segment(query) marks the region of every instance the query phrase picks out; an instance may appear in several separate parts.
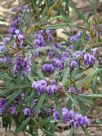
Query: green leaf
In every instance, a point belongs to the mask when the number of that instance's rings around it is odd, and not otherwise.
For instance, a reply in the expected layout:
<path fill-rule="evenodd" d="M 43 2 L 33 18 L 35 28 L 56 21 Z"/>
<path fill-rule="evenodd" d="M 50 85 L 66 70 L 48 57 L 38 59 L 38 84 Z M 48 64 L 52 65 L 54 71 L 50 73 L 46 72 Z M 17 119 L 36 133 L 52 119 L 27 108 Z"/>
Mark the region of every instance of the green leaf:
<path fill-rule="evenodd" d="M 64 69 L 64 71 L 62 81 L 63 85 L 66 83 L 68 76 L 70 72 L 70 68 L 68 67 Z"/>
<path fill-rule="evenodd" d="M 86 77 L 78 83 L 81 84 L 89 82 L 89 84 L 92 80 L 93 82 L 93 78 L 102 71 L 102 68 L 98 68 L 92 73 L 93 74 Z"/>
<path fill-rule="evenodd" d="M 70 136 L 74 136 L 74 127 L 71 127 L 71 129 L 69 135 Z"/>
<path fill-rule="evenodd" d="M 28 118 L 20 124 L 20 125 L 15 131 L 16 134 L 20 132 L 20 131 L 24 131 L 23 130 L 31 119 L 30 117 Z"/>
<path fill-rule="evenodd" d="M 33 52 L 33 53 L 37 51 L 45 51 L 52 48 L 50 47 L 52 46 L 48 46 L 39 48 L 36 49 L 28 50 L 28 52 Z"/>
<path fill-rule="evenodd" d="M 63 122 L 62 111 L 61 104 L 59 102 L 59 98 L 56 96 L 54 96 L 54 98 L 57 110 L 58 110 L 58 112 L 61 122 Z"/>
<path fill-rule="evenodd" d="M 30 95 L 27 97 L 26 101 L 30 102 L 28 101 L 32 100 L 32 97 L 33 99 L 35 94 L 34 91 L 32 91 Z"/>
<path fill-rule="evenodd" d="M 88 132 L 87 128 L 81 127 L 83 131 L 85 134 L 85 136 L 90 136 Z"/>
<path fill-rule="evenodd" d="M 31 75 L 30 73 L 28 76 L 27 76 L 30 81 L 33 82 L 34 80 L 32 76 Z"/>
<path fill-rule="evenodd" d="M 68 26 L 68 23 L 58 23 L 60 24 L 48 25 L 40 27 L 43 29 L 51 29 L 64 28 Z"/>
<path fill-rule="evenodd" d="M 89 98 L 89 97 L 92 98 L 102 98 L 102 94 L 81 94 L 78 96 L 81 96 Z"/>
<path fill-rule="evenodd" d="M 37 105 L 36 109 L 36 113 L 39 113 L 42 107 L 44 100 L 46 96 L 46 93 L 45 93 L 42 95 L 41 96 Z"/>
<path fill-rule="evenodd" d="M 7 97 L 8 102 L 8 106 L 13 100 L 14 102 L 14 100 L 22 91 L 23 90 L 18 90 L 20 91 L 15 92 Z"/>

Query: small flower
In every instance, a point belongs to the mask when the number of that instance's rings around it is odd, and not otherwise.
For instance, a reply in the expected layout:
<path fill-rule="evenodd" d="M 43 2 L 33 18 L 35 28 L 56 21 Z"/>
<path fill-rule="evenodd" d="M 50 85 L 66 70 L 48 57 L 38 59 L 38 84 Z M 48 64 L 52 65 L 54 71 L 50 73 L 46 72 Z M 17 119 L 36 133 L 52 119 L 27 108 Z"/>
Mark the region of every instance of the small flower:
<path fill-rule="evenodd" d="M 16 113 L 16 107 L 17 106 L 13 105 L 9 108 L 10 115 L 11 113 L 12 115 Z"/>
<path fill-rule="evenodd" d="M 54 72 L 54 68 L 53 64 L 49 64 L 47 63 L 43 65 L 42 64 L 42 69 L 45 73 L 46 72 L 50 74 L 53 74 Z"/>
<path fill-rule="evenodd" d="M 85 38 L 84 39 L 88 41 L 90 40 L 90 36 L 89 35 L 85 35 Z"/>
<path fill-rule="evenodd" d="M 69 117 L 68 113 L 68 109 L 64 108 L 62 108 L 62 112 L 63 120 L 65 123 L 68 121 L 68 115 Z"/>
<path fill-rule="evenodd" d="M 51 60 L 53 61 L 52 62 L 57 68 L 62 69 L 63 67 L 63 65 L 60 59 L 55 58 Z"/>
<path fill-rule="evenodd" d="M 49 51 L 48 54 L 49 58 L 52 58 L 56 56 L 56 53 L 52 51 Z"/>
<path fill-rule="evenodd" d="M 46 33 L 48 37 L 48 41 L 50 41 L 52 38 L 51 32 L 48 28 L 46 31 Z"/>
<path fill-rule="evenodd" d="M 0 115 L 3 113 L 7 104 L 7 102 L 5 98 L 0 98 Z"/>
<path fill-rule="evenodd" d="M 65 61 L 69 59 L 71 56 L 71 54 L 69 50 L 67 51 L 62 52 L 61 57 L 61 61 Z"/>
<path fill-rule="evenodd" d="M 59 117 L 58 112 L 56 109 L 53 109 L 53 115 L 52 115 L 54 120 L 56 121 Z"/>
<path fill-rule="evenodd" d="M 70 65 L 72 69 L 76 68 L 78 64 L 78 62 L 74 60 L 72 61 L 71 61 Z"/>
<path fill-rule="evenodd" d="M 10 41 L 10 38 L 9 37 L 5 37 L 4 39 L 3 37 L 3 42 L 6 43 Z"/>
<path fill-rule="evenodd" d="M 57 43 L 56 45 L 55 43 L 56 48 L 60 49 L 62 46 L 62 44 L 61 43 Z"/>
<path fill-rule="evenodd" d="M 83 52 L 81 51 L 75 51 L 73 55 L 73 57 L 78 58 L 82 57 L 83 56 Z"/>
<path fill-rule="evenodd" d="M 5 46 L 1 45 L 3 46 L 0 46 L 0 53 L 3 53 L 5 50 Z"/>
<path fill-rule="evenodd" d="M 77 89 L 76 91 L 75 89 L 71 84 L 67 91 L 69 93 L 76 93 Z"/>
<path fill-rule="evenodd" d="M 98 48 L 95 48 L 91 49 L 91 50 L 94 56 L 95 55 L 98 53 Z"/>
<path fill-rule="evenodd" d="M 30 116 L 31 112 L 29 108 L 25 107 L 23 110 L 23 114 L 26 116 Z"/>
<path fill-rule="evenodd" d="M 6 60 L 6 56 L 5 58 L 0 58 L 0 62 L 3 63 L 5 63 L 7 59 Z"/>
<path fill-rule="evenodd" d="M 81 36 L 81 33 L 79 31 L 78 33 L 71 37 L 70 38 L 71 43 L 72 42 L 76 42 Z"/>
<path fill-rule="evenodd" d="M 16 59 L 15 65 L 13 67 L 13 72 L 15 76 L 16 74 L 20 73 L 24 75 L 26 75 L 31 72 L 31 66 L 30 68 L 31 63 L 29 59 L 30 58 L 25 58 L 22 56 L 18 56 Z"/>
<path fill-rule="evenodd" d="M 90 55 L 89 60 L 90 64 L 94 64 L 96 60 L 97 59 L 93 56 L 95 55 Z"/>
<path fill-rule="evenodd" d="M 48 85 L 47 87 L 47 91 L 48 95 L 50 95 L 56 93 L 58 91 L 58 87 L 55 85 Z"/>

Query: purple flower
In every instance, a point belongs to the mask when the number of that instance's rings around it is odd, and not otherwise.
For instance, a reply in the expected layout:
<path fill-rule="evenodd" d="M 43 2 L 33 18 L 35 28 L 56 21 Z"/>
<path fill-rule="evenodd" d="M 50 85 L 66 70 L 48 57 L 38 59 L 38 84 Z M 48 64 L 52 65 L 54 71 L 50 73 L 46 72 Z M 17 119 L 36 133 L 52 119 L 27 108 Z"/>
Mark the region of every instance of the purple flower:
<path fill-rule="evenodd" d="M 44 42 L 44 39 L 43 35 L 39 34 L 38 34 L 37 38 L 40 42 L 40 44 L 43 40 Z"/>
<path fill-rule="evenodd" d="M 18 40 L 21 41 L 23 40 L 23 35 L 19 34 L 18 36 Z"/>
<path fill-rule="evenodd" d="M 76 90 L 75 89 L 71 84 L 67 91 L 69 93 L 76 93 Z"/>
<path fill-rule="evenodd" d="M 56 109 L 53 109 L 53 115 L 52 115 L 54 120 L 56 121 L 59 117 L 58 112 Z"/>
<path fill-rule="evenodd" d="M 22 48 L 23 42 L 23 35 L 21 35 L 19 30 L 15 30 L 15 35 L 13 35 L 14 39 L 16 40 L 15 45 L 17 41 L 17 45 L 19 42 L 19 48 Z"/>
<path fill-rule="evenodd" d="M 3 63 L 5 63 L 7 59 L 6 60 L 6 56 L 5 58 L 0 58 L 0 62 Z"/>
<path fill-rule="evenodd" d="M 75 118 L 75 119 L 78 123 L 79 124 L 82 126 L 86 126 L 90 124 L 90 122 L 87 117 L 88 116 L 83 116 L 80 114 L 76 113 Z"/>
<path fill-rule="evenodd" d="M 73 49 L 73 45 L 69 45 L 68 48 L 69 49 Z"/>
<path fill-rule="evenodd" d="M 30 116 L 31 112 L 29 108 L 25 107 L 23 110 L 23 114 L 26 116 Z"/>
<path fill-rule="evenodd" d="M 52 62 L 57 68 L 62 69 L 63 67 L 63 65 L 60 59 L 55 58 L 51 60 L 53 61 Z"/>
<path fill-rule="evenodd" d="M 62 52 L 61 57 L 61 61 L 65 61 L 69 59 L 71 56 L 71 54 L 69 50 L 67 51 Z"/>
<path fill-rule="evenodd" d="M 76 68 L 78 64 L 78 62 L 74 60 L 72 61 L 71 61 L 70 65 L 72 69 Z"/>
<path fill-rule="evenodd" d="M 50 80 L 49 83 L 50 81 L 50 85 L 53 85 L 57 82 L 54 80 Z"/>
<path fill-rule="evenodd" d="M 42 95 L 41 94 L 46 91 L 47 86 L 47 82 L 45 80 L 42 80 L 38 81 L 34 81 L 32 84 L 32 88 L 36 90 L 38 95 Z"/>
<path fill-rule="evenodd" d="M 62 108 L 62 115 L 64 123 L 67 123 L 69 121 L 71 126 L 75 127 L 73 128 L 78 128 L 79 126 L 83 126 L 84 127 L 89 125 L 90 123 L 89 118 L 88 120 L 87 116 L 84 116 L 80 114 L 76 113 L 72 110 L 69 110 L 65 108 Z M 55 121 L 58 119 L 59 119 L 59 115 L 57 109 L 54 109 L 53 111 L 53 115 L 52 115 Z"/>
<path fill-rule="evenodd" d="M 90 55 L 89 60 L 90 64 L 94 64 L 96 60 L 97 59 L 93 56 L 95 55 Z"/>
<path fill-rule="evenodd" d="M 47 63 L 43 65 L 42 64 L 42 69 L 45 73 L 46 72 L 50 74 L 53 74 L 54 72 L 54 68 L 53 64 L 49 64 Z"/>
<path fill-rule="evenodd" d="M 25 10 L 25 8 L 19 7 L 20 8 L 15 8 L 14 11 L 16 13 L 17 10 L 17 14 L 15 14 L 16 15 L 12 18 L 9 28 L 9 36 L 12 37 L 15 32 L 15 29 L 16 31 L 19 27 L 21 20 L 21 16 L 22 18 L 23 13 Z M 17 33 L 18 35 L 18 32 Z"/>
<path fill-rule="evenodd" d="M 3 37 L 3 42 L 6 43 L 10 41 L 10 38 L 9 37 L 5 37 L 4 39 Z"/>
<path fill-rule="evenodd" d="M 7 104 L 7 102 L 5 98 L 0 98 L 0 115 L 3 113 Z"/>
<path fill-rule="evenodd" d="M 5 50 L 5 46 L 1 45 L 3 46 L 0 46 L 0 53 L 3 53 Z"/>
<path fill-rule="evenodd" d="M 48 54 L 49 58 L 52 58 L 56 56 L 56 53 L 53 51 L 49 51 Z"/>
<path fill-rule="evenodd" d="M 43 35 L 43 31 L 39 31 L 38 33 L 34 35 L 34 44 L 37 46 L 35 47 L 39 47 L 46 46 L 46 42 Z"/>
<path fill-rule="evenodd" d="M 78 33 L 71 37 L 70 38 L 71 43 L 72 42 L 76 42 L 81 36 L 81 33 L 79 31 Z"/>
<path fill-rule="evenodd" d="M 15 64 L 13 68 L 13 72 L 15 76 L 16 74 L 20 73 L 26 75 L 29 73 L 30 73 L 31 69 L 30 64 L 31 66 L 31 63 L 29 59 L 30 58 L 25 58 L 22 56 L 20 56 L 16 58 L 16 60 Z"/>
<path fill-rule="evenodd" d="M 63 120 L 65 123 L 68 121 L 69 118 L 68 115 L 69 117 L 68 113 L 69 113 L 68 109 L 64 108 L 62 108 L 62 112 Z"/>
<path fill-rule="evenodd" d="M 39 45 L 40 43 L 40 40 L 39 39 L 35 39 L 34 42 L 35 45 Z M 40 47 L 41 46 L 39 46 L 39 47 Z"/>
<path fill-rule="evenodd" d="M 86 34 L 84 39 L 88 41 L 90 40 L 90 36 L 87 35 Z"/>
<path fill-rule="evenodd" d="M 9 108 L 10 115 L 11 113 L 12 115 L 16 113 L 16 107 L 17 106 L 13 105 Z"/>
<path fill-rule="evenodd" d="M 73 119 L 71 120 L 70 121 L 71 126 L 75 127 L 73 128 L 78 128 L 80 126 L 77 121 L 76 121 Z"/>
<path fill-rule="evenodd" d="M 94 56 L 94 55 L 87 53 L 84 55 L 84 63 L 87 65 L 91 65 L 95 63 L 96 59 Z"/>
<path fill-rule="evenodd" d="M 62 45 L 61 43 L 57 43 L 56 45 L 55 43 L 56 48 L 60 48 L 59 49 L 63 46 Z"/>
<path fill-rule="evenodd" d="M 48 37 L 48 41 L 50 41 L 52 38 L 51 32 L 48 28 L 46 31 L 46 33 Z"/>
<path fill-rule="evenodd" d="M 37 101 L 37 99 L 33 99 L 32 102 L 32 104 L 34 107 Z"/>
<path fill-rule="evenodd" d="M 83 52 L 81 51 L 75 51 L 73 55 L 73 57 L 77 58 L 81 58 L 79 57 L 83 56 Z"/>
<path fill-rule="evenodd" d="M 47 91 L 48 95 L 50 95 L 56 93 L 58 90 L 58 86 L 54 85 L 48 85 L 47 87 Z"/>
<path fill-rule="evenodd" d="M 15 29 L 15 34 L 18 35 L 20 34 L 20 30 L 18 28 L 16 31 Z"/>
<path fill-rule="evenodd" d="M 78 93 L 82 93 L 82 88 L 80 87 L 77 88 L 77 90 L 72 86 L 74 85 L 70 85 L 70 86 L 67 91 L 68 93 L 72 93 L 77 94 Z"/>
<path fill-rule="evenodd" d="M 98 53 L 98 48 L 95 48 L 91 49 L 91 50 L 94 56 L 95 55 Z"/>

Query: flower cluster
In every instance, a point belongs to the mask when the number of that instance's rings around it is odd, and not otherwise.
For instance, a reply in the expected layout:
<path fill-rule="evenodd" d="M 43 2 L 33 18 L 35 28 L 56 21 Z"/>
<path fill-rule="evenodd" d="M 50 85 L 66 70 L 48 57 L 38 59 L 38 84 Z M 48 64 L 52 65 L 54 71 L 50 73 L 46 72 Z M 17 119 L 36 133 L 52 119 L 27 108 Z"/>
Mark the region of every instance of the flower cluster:
<path fill-rule="evenodd" d="M 60 84 L 58 85 L 55 84 L 55 80 L 51 80 L 47 82 L 46 80 L 42 80 L 38 81 L 34 81 L 32 84 L 32 88 L 36 90 L 38 95 L 40 95 L 45 92 L 47 92 L 48 96 L 49 95 L 56 93 L 58 91 Z"/>
<path fill-rule="evenodd" d="M 95 56 L 89 53 L 86 53 L 84 56 L 84 64 L 89 65 L 90 65 L 94 64 L 96 60 Z"/>
<path fill-rule="evenodd" d="M 72 110 L 69 110 L 65 108 L 62 108 L 62 115 L 64 123 L 70 122 L 70 125 L 74 127 L 75 128 L 77 128 L 81 126 L 85 126 L 84 127 L 89 125 L 90 123 L 89 118 L 88 120 L 87 116 L 84 116 L 78 113 L 76 113 Z M 57 119 L 59 119 L 59 115 L 57 109 L 54 109 L 53 112 L 53 118 L 56 122 Z"/>
<path fill-rule="evenodd" d="M 30 67 L 31 63 L 29 59 L 30 58 L 25 58 L 22 56 L 18 56 L 16 59 L 15 63 L 13 67 L 13 74 L 15 75 L 19 73 L 20 74 L 25 75 L 31 72 L 31 65 Z"/>
<path fill-rule="evenodd" d="M 83 92 L 82 88 L 81 87 L 77 87 L 77 89 L 75 89 L 75 87 L 71 84 L 67 90 L 66 92 L 71 93 L 78 94 Z"/>
<path fill-rule="evenodd" d="M 52 36 L 50 30 L 45 30 L 47 31 L 41 30 L 39 31 L 38 32 L 38 33 L 34 35 L 34 44 L 36 47 L 37 48 L 46 46 L 47 43 L 46 42 L 51 40 L 52 38 Z M 45 37 L 43 36 L 47 36 L 47 40 Z"/>
<path fill-rule="evenodd" d="M 25 6 L 24 8 L 23 6 L 18 8 L 13 8 L 12 10 L 15 14 L 15 15 L 12 19 L 11 24 L 10 22 L 9 33 L 10 38 L 14 33 L 16 29 L 18 29 L 21 22 L 21 17 L 25 10 Z"/>

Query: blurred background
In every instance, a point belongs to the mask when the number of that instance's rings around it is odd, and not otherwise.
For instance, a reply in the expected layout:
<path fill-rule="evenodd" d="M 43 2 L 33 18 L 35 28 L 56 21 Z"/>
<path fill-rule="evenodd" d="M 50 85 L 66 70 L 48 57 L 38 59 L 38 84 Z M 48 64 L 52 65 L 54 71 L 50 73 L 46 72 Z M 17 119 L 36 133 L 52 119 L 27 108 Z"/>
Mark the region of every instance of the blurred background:
<path fill-rule="evenodd" d="M 62 15 L 67 18 L 71 21 L 72 21 L 76 24 L 80 26 L 80 24 L 81 26 L 84 20 L 85 22 L 85 17 L 90 17 L 96 13 L 96 12 L 100 14 L 102 17 L 102 0 L 0 0 L 0 34 L 7 35 L 8 31 L 8 28 L 12 14 L 12 8 L 24 5 L 28 6 L 31 11 L 32 11 L 32 15 L 37 22 L 39 19 L 40 18 L 42 18 L 46 16 L 51 17 L 58 15 Z M 40 14 L 40 17 L 39 16 Z"/>

